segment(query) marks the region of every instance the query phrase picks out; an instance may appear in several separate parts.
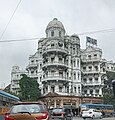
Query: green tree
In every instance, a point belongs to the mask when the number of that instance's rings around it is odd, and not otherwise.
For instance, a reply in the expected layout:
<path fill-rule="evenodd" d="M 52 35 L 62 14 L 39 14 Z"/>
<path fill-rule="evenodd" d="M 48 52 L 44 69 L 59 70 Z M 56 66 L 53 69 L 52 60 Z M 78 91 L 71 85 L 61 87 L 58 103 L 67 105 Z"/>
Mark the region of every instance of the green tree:
<path fill-rule="evenodd" d="M 39 87 L 39 85 L 37 81 L 31 78 L 24 74 L 22 74 L 22 78 L 21 78 L 19 83 L 20 87 L 20 91 L 19 98 L 20 96 L 21 100 L 26 101 L 38 101 L 39 98 L 41 94 Z"/>
<path fill-rule="evenodd" d="M 104 103 L 109 104 L 115 104 L 115 99 L 114 98 L 112 84 L 112 80 L 115 79 L 115 72 L 107 72 L 106 76 L 107 74 L 107 80 L 104 81 L 105 87 L 104 85 L 103 92 L 103 97 Z"/>

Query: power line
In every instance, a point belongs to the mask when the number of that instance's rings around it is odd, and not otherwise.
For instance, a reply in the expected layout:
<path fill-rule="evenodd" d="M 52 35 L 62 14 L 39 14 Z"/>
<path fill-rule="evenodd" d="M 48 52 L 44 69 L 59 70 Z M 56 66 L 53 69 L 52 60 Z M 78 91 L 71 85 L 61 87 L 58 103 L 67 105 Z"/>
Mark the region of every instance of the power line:
<path fill-rule="evenodd" d="M 81 35 L 92 34 L 98 33 L 111 32 L 115 32 L 115 28 L 111 28 L 113 29 L 107 29 L 95 31 L 90 32 L 86 32 L 77 34 L 77 35 Z"/>
<path fill-rule="evenodd" d="M 28 38 L 26 39 L 18 39 L 6 40 L 0 41 L 1 42 L 15 42 L 28 41 L 37 40 L 41 38 Z"/>
<path fill-rule="evenodd" d="M 115 28 L 111 28 L 113 29 L 107 29 L 95 31 L 89 32 L 87 32 L 76 34 L 80 36 L 81 35 L 85 35 L 89 34 L 87 35 L 92 34 L 98 33 L 111 32 L 115 32 Z M 37 38 L 33 38 L 21 39 L 16 39 L 4 40 L 0 41 L 1 42 L 16 42 L 27 41 L 31 41 L 41 39 L 39 38 L 35 37 Z"/>
<path fill-rule="evenodd" d="M 18 8 L 22 0 L 20 0 L 15 9 L 8 22 L 2 34 L 1 35 L 0 40 L 1 40 L 7 28 L 11 21 L 13 17 L 16 12 L 16 11 Z"/>

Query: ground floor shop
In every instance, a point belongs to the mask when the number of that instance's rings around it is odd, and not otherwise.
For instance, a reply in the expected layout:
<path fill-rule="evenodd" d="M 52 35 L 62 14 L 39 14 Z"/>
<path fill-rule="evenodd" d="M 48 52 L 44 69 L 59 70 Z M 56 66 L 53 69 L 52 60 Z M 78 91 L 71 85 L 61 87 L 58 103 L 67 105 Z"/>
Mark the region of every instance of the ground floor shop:
<path fill-rule="evenodd" d="M 103 102 L 102 98 L 94 97 L 90 97 L 76 96 L 70 96 L 60 95 L 56 93 L 51 93 L 51 92 L 46 95 L 42 97 L 41 98 L 41 99 L 49 109 L 55 107 L 65 107 L 72 110 L 73 112 L 73 114 L 78 115 L 79 113 L 79 105 L 85 103 L 103 103 Z"/>

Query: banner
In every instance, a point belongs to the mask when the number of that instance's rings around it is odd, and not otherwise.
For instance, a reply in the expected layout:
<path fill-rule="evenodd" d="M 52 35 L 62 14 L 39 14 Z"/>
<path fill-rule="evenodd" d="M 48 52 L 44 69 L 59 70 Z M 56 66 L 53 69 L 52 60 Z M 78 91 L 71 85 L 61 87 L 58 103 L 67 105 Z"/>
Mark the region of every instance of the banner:
<path fill-rule="evenodd" d="M 91 45 L 96 45 L 97 47 L 97 40 L 89 37 L 86 37 L 86 43 L 93 44 Z"/>

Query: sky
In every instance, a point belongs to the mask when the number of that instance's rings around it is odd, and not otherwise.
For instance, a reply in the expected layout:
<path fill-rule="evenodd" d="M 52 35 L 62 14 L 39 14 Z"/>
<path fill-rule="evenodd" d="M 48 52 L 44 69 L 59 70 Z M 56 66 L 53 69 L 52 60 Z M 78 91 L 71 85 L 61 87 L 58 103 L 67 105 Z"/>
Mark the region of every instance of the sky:
<path fill-rule="evenodd" d="M 113 60 L 111 61 L 115 62 L 115 11 L 115 0 L 20 0 L 6 0 L 0 0 L 0 41 L 16 40 L 21 39 L 41 38 L 46 37 L 45 30 L 47 26 L 48 23 L 55 18 L 62 22 L 68 35 L 77 34 L 79 35 L 81 44 L 81 48 L 85 48 L 86 44 L 86 36 L 93 37 L 91 38 L 97 39 L 97 41 L 98 47 L 102 49 L 103 53 L 103 58 L 107 59 L 108 61 Z M 0 42 L 0 88 L 6 86 L 11 83 L 11 74 L 12 66 L 16 65 L 20 66 L 21 67 L 19 68 L 24 70 L 29 63 L 29 55 L 33 55 L 37 50 L 37 44 L 39 39 L 37 40 L 30 41 L 12 42 Z M 92 34 L 86 32 L 100 31 L 101 30 L 107 30 L 106 32 L 99 32 Z M 80 35 L 80 33 L 88 33 L 83 35 Z M 16 7 L 20 1 L 19 5 L 16 10 Z M 107 31 L 109 30 L 107 29 L 112 29 L 112 31 Z"/>

